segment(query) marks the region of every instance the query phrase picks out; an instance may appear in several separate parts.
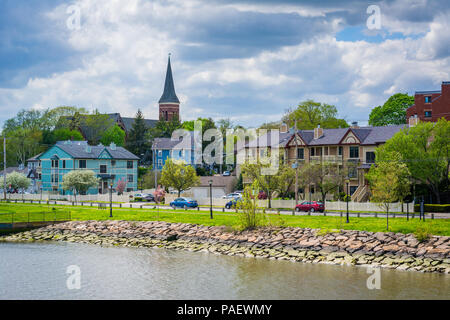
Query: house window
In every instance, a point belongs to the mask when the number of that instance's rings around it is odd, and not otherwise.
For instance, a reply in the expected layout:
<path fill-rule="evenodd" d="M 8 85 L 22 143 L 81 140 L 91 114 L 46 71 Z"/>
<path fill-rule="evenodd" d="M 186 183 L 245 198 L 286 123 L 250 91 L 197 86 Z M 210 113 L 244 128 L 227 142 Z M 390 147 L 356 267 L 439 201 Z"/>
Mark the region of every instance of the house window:
<path fill-rule="evenodd" d="M 133 161 L 127 161 L 127 169 L 133 169 Z"/>
<path fill-rule="evenodd" d="M 349 178 L 356 178 L 357 176 L 357 169 L 354 167 L 350 167 L 348 171 L 348 174 Z"/>
<path fill-rule="evenodd" d="M 339 146 L 338 151 L 338 155 L 341 156 L 343 155 L 343 147 L 341 146 Z"/>
<path fill-rule="evenodd" d="M 112 166 L 115 166 L 116 165 L 116 161 L 114 160 L 112 160 L 111 163 Z"/>
<path fill-rule="evenodd" d="M 297 157 L 298 159 L 303 160 L 304 158 L 304 150 L 303 148 L 299 148 L 297 151 Z"/>
<path fill-rule="evenodd" d="M 52 168 L 58 168 L 59 166 L 59 160 L 52 160 Z"/>
<path fill-rule="evenodd" d="M 66 167 L 66 160 L 63 160 L 62 163 L 62 168 L 65 169 Z"/>
<path fill-rule="evenodd" d="M 79 168 L 86 168 L 86 160 L 79 160 Z"/>
<path fill-rule="evenodd" d="M 430 96 L 426 96 L 425 99 L 425 103 L 430 103 L 433 101 L 431 99 L 433 98 Z"/>
<path fill-rule="evenodd" d="M 350 158 L 359 158 L 359 147 L 357 146 L 350 146 Z"/>
<path fill-rule="evenodd" d="M 134 182 L 133 181 L 133 175 L 132 174 L 128 174 L 127 177 L 127 181 L 130 183 Z"/>
<path fill-rule="evenodd" d="M 357 189 L 359 187 L 355 186 L 350 186 L 350 195 L 353 195 Z"/>
<path fill-rule="evenodd" d="M 51 174 L 51 182 L 54 183 L 58 183 L 59 181 L 59 175 L 57 174 Z"/>
<path fill-rule="evenodd" d="M 158 156 L 161 157 L 162 155 L 162 150 L 158 150 Z"/>
<path fill-rule="evenodd" d="M 375 163 L 375 152 L 366 152 L 366 163 L 371 164 L 371 163 Z"/>
<path fill-rule="evenodd" d="M 310 153 L 311 156 L 315 156 L 315 148 L 311 148 L 310 151 L 311 155 Z"/>
<path fill-rule="evenodd" d="M 100 165 L 100 173 L 102 174 L 106 174 L 107 172 L 107 165 Z"/>
<path fill-rule="evenodd" d="M 427 118 L 431 118 L 432 116 L 432 111 L 425 111 L 425 117 Z"/>

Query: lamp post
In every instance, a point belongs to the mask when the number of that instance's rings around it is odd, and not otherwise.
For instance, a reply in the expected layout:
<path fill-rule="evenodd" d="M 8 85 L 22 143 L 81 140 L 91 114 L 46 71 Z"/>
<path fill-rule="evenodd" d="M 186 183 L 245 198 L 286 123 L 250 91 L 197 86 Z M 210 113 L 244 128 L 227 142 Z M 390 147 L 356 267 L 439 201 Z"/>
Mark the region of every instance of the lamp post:
<path fill-rule="evenodd" d="M 347 177 L 345 181 L 346 185 L 346 216 L 346 223 L 349 223 L 349 183 L 350 181 L 348 177 Z"/>
<path fill-rule="evenodd" d="M 112 213 L 112 195 L 113 183 L 111 180 L 110 187 L 110 218 L 114 217 L 113 216 Z"/>
<path fill-rule="evenodd" d="M 212 203 L 212 186 L 213 180 L 209 180 L 210 194 L 210 218 L 213 219 Z"/>

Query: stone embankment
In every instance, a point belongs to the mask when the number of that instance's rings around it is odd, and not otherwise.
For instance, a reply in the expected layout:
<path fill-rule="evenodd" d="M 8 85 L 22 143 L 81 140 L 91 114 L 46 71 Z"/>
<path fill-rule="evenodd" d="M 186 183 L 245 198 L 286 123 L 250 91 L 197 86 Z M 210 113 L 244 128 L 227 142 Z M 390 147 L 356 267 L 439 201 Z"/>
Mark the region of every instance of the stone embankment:
<path fill-rule="evenodd" d="M 197 225 L 151 221 L 147 222 L 115 221 L 71 221 L 0 238 L 0 241 L 61 241 L 135 247 L 163 247 L 168 249 L 211 252 L 224 255 L 287 260 L 310 263 L 322 263 L 346 265 L 369 265 L 394 269 L 427 272 L 437 272 L 450 274 L 450 236 L 434 236 L 421 243 L 411 234 L 390 233 L 358 231 L 345 231 L 323 234 L 318 230 L 297 228 L 265 228 L 253 231 L 235 232 L 224 227 L 210 227 Z"/>

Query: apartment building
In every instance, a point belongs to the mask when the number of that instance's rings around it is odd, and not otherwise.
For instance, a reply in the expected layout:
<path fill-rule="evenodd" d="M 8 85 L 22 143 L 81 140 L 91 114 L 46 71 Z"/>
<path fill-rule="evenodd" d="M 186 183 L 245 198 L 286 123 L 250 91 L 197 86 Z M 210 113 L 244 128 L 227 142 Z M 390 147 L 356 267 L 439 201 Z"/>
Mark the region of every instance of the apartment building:
<path fill-rule="evenodd" d="M 269 149 L 276 145 L 280 150 L 285 162 L 293 165 L 298 162 L 299 167 L 306 163 L 322 162 L 334 163 L 347 172 L 349 180 L 349 189 L 353 201 L 367 201 L 369 196 L 368 180 L 364 176 L 375 162 L 375 151 L 378 146 L 384 143 L 407 125 L 402 125 L 378 127 L 360 127 L 354 122 L 350 128 L 326 129 L 318 127 L 313 130 L 298 130 L 296 136 L 293 129 L 282 128 L 279 134 L 268 133 L 245 145 L 245 157 L 250 158 L 259 158 Z M 300 191 L 305 195 L 312 195 L 317 198 L 315 186 L 311 185 Z"/>
<path fill-rule="evenodd" d="M 421 121 L 426 121 L 437 122 L 441 118 L 445 118 L 450 121 L 450 81 L 445 81 L 447 82 L 442 82 L 441 90 L 435 91 L 419 91 L 415 93 L 415 104 L 408 108 L 406 112 L 407 119 L 413 118 L 417 118 Z"/>

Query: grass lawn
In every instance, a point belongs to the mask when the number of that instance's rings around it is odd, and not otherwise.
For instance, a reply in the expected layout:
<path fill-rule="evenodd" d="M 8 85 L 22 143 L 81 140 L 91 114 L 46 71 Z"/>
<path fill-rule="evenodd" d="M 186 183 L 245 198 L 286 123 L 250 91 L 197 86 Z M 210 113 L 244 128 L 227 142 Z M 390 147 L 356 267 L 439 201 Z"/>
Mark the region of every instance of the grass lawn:
<path fill-rule="evenodd" d="M 66 219 L 70 214 L 71 220 L 119 220 L 142 221 L 165 221 L 169 222 L 198 224 L 210 226 L 215 225 L 229 226 L 235 228 L 239 228 L 239 218 L 237 213 L 224 213 L 220 211 L 214 211 L 214 219 L 210 219 L 210 212 L 191 210 L 183 210 L 161 209 L 145 209 L 113 208 L 113 218 L 109 218 L 109 208 L 101 209 L 94 207 L 28 204 L 8 204 L 2 203 L 0 207 L 0 223 L 6 223 L 11 222 L 11 214 L 14 213 L 14 222 L 27 221 L 29 215 L 31 221 L 41 221 L 44 216 L 46 220 L 53 221 L 55 216 L 59 220 Z M 345 217 L 317 216 L 299 216 L 267 214 L 267 223 L 271 225 L 321 229 L 325 231 L 336 229 L 378 231 L 386 232 L 386 218 L 362 217 L 350 217 L 350 224 L 345 224 Z M 389 218 L 390 231 L 404 233 L 414 233 L 418 227 L 425 227 L 430 234 L 450 236 L 450 219 L 428 219 L 424 222 L 420 221 L 417 217 L 408 221 L 404 218 Z"/>

